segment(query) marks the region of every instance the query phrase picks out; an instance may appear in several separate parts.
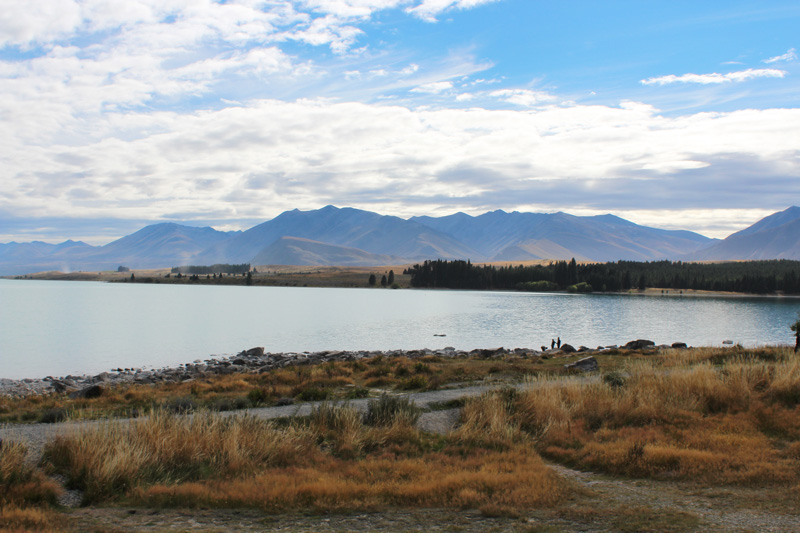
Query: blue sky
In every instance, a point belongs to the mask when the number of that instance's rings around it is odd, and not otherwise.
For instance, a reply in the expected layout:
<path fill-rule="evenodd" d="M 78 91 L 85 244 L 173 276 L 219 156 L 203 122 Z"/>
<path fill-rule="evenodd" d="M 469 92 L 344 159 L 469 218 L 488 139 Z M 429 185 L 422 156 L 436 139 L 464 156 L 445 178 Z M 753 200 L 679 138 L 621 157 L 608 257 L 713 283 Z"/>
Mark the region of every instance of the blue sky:
<path fill-rule="evenodd" d="M 218 2 L 195 0 L 42 0 L 32 3 L 12 0 L 0 18 L 0 162 L 0 242 L 78 238 L 98 245 L 157 221 L 177 221 L 226 229 L 244 229 L 292 208 L 315 209 L 332 203 L 401 216 L 479 213 L 495 209 L 582 214 L 614 213 L 638 223 L 723 237 L 797 201 L 800 191 L 800 42 L 800 3 L 785 1 L 624 2 L 507 0 L 249 0 Z"/>

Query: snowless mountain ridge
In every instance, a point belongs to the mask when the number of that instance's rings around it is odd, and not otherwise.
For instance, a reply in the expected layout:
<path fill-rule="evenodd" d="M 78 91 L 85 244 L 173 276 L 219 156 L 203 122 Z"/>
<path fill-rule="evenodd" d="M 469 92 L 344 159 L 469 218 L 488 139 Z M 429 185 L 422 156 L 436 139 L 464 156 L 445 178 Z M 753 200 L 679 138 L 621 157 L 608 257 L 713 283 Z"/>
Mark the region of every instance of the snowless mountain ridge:
<path fill-rule="evenodd" d="M 236 263 L 267 264 L 372 266 L 418 262 L 428 259 L 469 259 L 474 262 L 576 259 L 603 262 L 607 261 L 793 259 L 800 259 L 800 207 L 792 207 L 769 216 L 721 241 L 688 231 L 666 230 L 639 225 L 613 215 L 581 217 L 561 212 L 549 214 L 495 211 L 474 217 L 463 213 L 440 217 L 413 217 L 408 220 L 357 209 L 327 206 L 320 209 L 307 211 L 291 210 L 244 231 L 222 232 L 209 227 L 195 227 L 174 223 L 153 224 L 103 246 L 95 246 L 73 241 L 50 245 L 42 242 L 0 244 L 0 274 L 15 275 L 46 270 L 107 270 L 122 265 L 132 268 L 156 268 L 192 264 Z"/>

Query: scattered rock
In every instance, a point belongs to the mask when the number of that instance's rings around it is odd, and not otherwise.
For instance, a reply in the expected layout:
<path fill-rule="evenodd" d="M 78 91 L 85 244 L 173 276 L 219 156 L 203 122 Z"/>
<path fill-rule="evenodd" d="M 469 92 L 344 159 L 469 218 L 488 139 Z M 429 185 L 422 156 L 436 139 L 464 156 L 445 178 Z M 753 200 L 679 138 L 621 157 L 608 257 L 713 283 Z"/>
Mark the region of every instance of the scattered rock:
<path fill-rule="evenodd" d="M 624 348 L 628 349 L 639 350 L 649 346 L 655 346 L 655 343 L 653 341 L 641 339 L 628 342 L 624 347 Z"/>
<path fill-rule="evenodd" d="M 264 355 L 265 351 L 264 347 L 255 347 L 250 349 L 243 352 L 241 353 L 244 355 L 251 357 L 261 357 Z"/>
<path fill-rule="evenodd" d="M 671 345 L 671 348 L 678 349 L 684 349 L 688 348 L 687 344 L 682 342 L 676 342 Z"/>
<path fill-rule="evenodd" d="M 589 372 L 596 371 L 600 368 L 597 361 L 594 356 L 589 356 L 570 364 L 564 365 L 564 368 L 568 370 L 572 370 L 584 372 Z"/>
<path fill-rule="evenodd" d="M 561 346 L 560 350 L 565 353 L 575 353 L 577 350 L 571 345 L 566 343 Z"/>
<path fill-rule="evenodd" d="M 73 399 L 82 398 L 88 399 L 97 398 L 103 394 L 104 390 L 100 385 L 91 385 L 91 386 L 80 389 L 69 394 L 69 398 Z"/>

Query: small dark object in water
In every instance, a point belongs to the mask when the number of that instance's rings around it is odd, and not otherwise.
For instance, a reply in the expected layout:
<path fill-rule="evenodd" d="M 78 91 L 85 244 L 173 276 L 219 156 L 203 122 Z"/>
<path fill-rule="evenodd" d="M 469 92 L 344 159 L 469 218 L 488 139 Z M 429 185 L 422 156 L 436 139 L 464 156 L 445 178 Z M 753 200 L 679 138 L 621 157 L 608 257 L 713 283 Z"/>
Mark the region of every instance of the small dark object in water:
<path fill-rule="evenodd" d="M 433 336 L 440 337 L 444 337 L 447 335 L 445 334 L 435 334 Z"/>

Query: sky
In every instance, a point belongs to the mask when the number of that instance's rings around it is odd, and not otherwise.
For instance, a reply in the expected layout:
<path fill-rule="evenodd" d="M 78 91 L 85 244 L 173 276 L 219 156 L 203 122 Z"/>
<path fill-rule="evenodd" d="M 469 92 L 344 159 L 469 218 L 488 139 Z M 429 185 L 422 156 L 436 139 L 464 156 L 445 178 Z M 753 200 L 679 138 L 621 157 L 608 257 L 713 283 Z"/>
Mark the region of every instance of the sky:
<path fill-rule="evenodd" d="M 720 239 L 800 200 L 800 2 L 774 1 L 453 0 L 0 0 L 0 242 L 81 240 L 100 245 L 156 222 L 170 221 L 225 230 L 245 229 L 292 209 L 316 209 L 330 204 L 403 217 L 493 211 L 565 212 L 577 215 L 612 213 L 640 224 L 669 229 L 687 229 Z"/>

